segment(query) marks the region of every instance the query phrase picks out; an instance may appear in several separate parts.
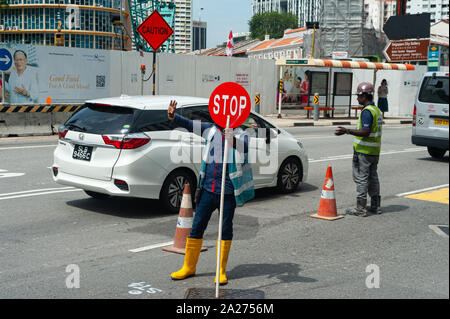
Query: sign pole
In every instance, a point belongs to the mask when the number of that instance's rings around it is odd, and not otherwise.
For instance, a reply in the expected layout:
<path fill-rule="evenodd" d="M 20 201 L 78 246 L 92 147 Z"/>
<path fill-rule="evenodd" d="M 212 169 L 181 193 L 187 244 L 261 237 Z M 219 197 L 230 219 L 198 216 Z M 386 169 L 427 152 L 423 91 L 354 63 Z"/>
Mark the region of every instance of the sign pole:
<path fill-rule="evenodd" d="M 157 52 L 155 50 L 153 53 L 153 84 L 152 91 L 153 95 L 156 95 L 156 56 Z"/>
<path fill-rule="evenodd" d="M 280 88 L 278 88 L 279 90 L 279 97 L 278 114 L 278 118 L 282 118 L 281 112 L 282 100 L 282 92 Z M 280 78 L 279 83 L 282 83 L 283 75 L 283 68 L 284 67 L 280 66 Z"/>
<path fill-rule="evenodd" d="M 0 104 L 5 104 L 5 97 L 6 99 L 5 92 L 5 86 L 4 73 L 2 70 L 2 100 Z"/>
<path fill-rule="evenodd" d="M 220 269 L 221 249 L 223 216 L 224 199 L 225 191 L 224 193 L 225 185 L 225 180 L 226 170 L 228 155 L 228 150 L 229 146 L 228 141 L 225 137 L 225 142 L 223 162 L 222 178 L 221 185 L 221 194 L 220 203 L 219 222 L 218 239 L 217 254 L 216 277 L 216 287 L 215 298 L 219 298 L 220 274 Z M 227 120 L 226 129 L 227 131 L 229 129 L 230 121 L 230 116 L 227 116 Z"/>

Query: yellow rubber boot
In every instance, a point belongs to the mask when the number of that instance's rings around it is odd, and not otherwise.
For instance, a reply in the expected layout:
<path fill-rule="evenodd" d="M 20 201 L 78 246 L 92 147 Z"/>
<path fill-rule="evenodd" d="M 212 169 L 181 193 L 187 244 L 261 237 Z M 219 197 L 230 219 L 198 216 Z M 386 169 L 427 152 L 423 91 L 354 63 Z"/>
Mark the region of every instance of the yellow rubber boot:
<path fill-rule="evenodd" d="M 201 251 L 203 239 L 199 239 L 187 238 L 185 252 L 185 256 L 183 268 L 178 271 L 171 274 L 171 278 L 174 280 L 181 280 L 195 275 L 197 262 Z"/>
<path fill-rule="evenodd" d="M 226 275 L 226 268 L 229 254 L 231 246 L 232 241 L 230 240 L 224 240 L 222 241 L 221 250 L 220 270 L 219 275 L 219 285 L 226 285 L 228 282 Z M 215 284 L 216 282 L 216 277 L 215 279 Z"/>

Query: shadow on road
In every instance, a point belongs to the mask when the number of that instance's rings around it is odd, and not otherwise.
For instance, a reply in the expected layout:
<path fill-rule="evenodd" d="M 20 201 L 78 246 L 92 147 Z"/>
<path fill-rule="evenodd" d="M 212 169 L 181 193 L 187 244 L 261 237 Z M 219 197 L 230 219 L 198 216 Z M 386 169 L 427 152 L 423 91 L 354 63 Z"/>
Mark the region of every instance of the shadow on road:
<path fill-rule="evenodd" d="M 114 197 L 104 199 L 84 198 L 83 199 L 68 201 L 67 205 L 77 208 L 95 213 L 114 216 L 122 218 L 143 219 L 151 219 L 169 216 L 171 215 L 175 216 L 178 214 L 171 214 L 162 206 L 158 200 L 143 199 L 137 198 Z M 309 192 L 317 190 L 317 187 L 309 184 L 301 184 L 298 190 L 290 194 L 281 194 L 274 188 L 266 188 L 256 190 L 254 202 L 271 201 L 269 200 L 285 197 L 300 197 L 302 193 Z M 251 225 L 255 226 L 255 221 L 249 221 Z"/>
<path fill-rule="evenodd" d="M 275 199 L 283 197 L 300 197 L 302 193 L 305 193 L 315 191 L 319 188 L 315 186 L 310 184 L 304 183 L 302 183 L 297 190 L 292 193 L 288 194 L 281 194 L 275 187 L 259 189 L 255 191 L 255 198 L 252 202 L 259 202 L 267 200 Z"/>
<path fill-rule="evenodd" d="M 317 280 L 312 278 L 299 276 L 299 273 L 301 270 L 298 264 L 290 263 L 279 263 L 277 264 L 248 264 L 240 265 L 227 272 L 227 276 L 229 280 L 245 278 L 266 276 L 264 277 L 269 278 L 276 278 L 281 283 L 288 283 L 301 282 L 306 283 L 317 282 Z M 209 273 L 207 274 L 199 274 L 196 276 L 215 276 L 215 273 Z"/>
<path fill-rule="evenodd" d="M 382 211 L 382 214 L 397 213 L 407 210 L 411 207 L 410 206 L 400 205 L 391 205 L 387 206 L 383 206 L 381 207 Z M 369 212 L 368 218 L 369 217 L 374 217 L 379 215 L 372 213 L 371 213 L 368 211 Z M 366 208 L 369 210 L 370 206 Z"/>
<path fill-rule="evenodd" d="M 130 219 L 150 219 L 163 217 L 169 215 L 167 211 L 160 204 L 158 200 L 141 199 L 133 198 L 117 198 L 112 197 L 107 199 L 95 199 L 91 198 L 68 201 L 67 205 L 84 210 L 85 211 L 101 214 Z"/>
<path fill-rule="evenodd" d="M 445 156 L 441 159 L 434 158 L 430 156 L 430 157 L 417 158 L 417 160 L 433 162 L 436 162 L 449 163 L 449 158 L 450 158 L 449 156 Z"/>

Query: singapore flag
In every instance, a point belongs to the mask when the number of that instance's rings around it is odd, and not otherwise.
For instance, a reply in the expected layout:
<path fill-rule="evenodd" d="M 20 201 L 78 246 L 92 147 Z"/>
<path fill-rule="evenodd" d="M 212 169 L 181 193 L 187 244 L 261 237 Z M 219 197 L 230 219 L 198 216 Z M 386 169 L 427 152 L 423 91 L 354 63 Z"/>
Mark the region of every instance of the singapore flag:
<path fill-rule="evenodd" d="M 226 54 L 227 56 L 231 56 L 233 55 L 234 43 L 233 38 L 233 34 L 231 30 L 230 32 L 228 42 L 226 48 Z"/>

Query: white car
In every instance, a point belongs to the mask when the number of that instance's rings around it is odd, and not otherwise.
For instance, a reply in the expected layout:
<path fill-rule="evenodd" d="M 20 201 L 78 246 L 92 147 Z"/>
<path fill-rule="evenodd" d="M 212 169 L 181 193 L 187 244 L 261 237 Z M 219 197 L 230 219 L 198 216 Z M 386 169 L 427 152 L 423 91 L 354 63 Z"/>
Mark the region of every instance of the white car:
<path fill-rule="evenodd" d="M 189 119 L 212 122 L 208 109 L 208 99 L 191 97 L 171 96 L 123 96 L 115 98 L 108 98 L 89 101 L 59 128 L 59 143 L 54 153 L 53 180 L 58 183 L 83 189 L 87 194 L 95 198 L 106 198 L 113 196 L 160 199 L 169 212 L 178 212 L 185 184 L 190 183 L 192 193 L 196 187 L 201 164 L 201 153 L 205 143 L 205 138 L 175 128 L 173 122 L 168 120 L 167 111 L 171 99 L 178 102 L 177 113 Z M 250 149 L 256 145 L 277 145 L 275 167 L 270 174 L 260 172 L 267 164 L 260 161 L 252 164 L 255 188 L 272 187 L 277 186 L 280 191 L 284 193 L 295 191 L 300 183 L 306 180 L 308 173 L 308 157 L 301 143 L 286 131 L 272 124 L 259 115 L 252 112 L 243 127 L 253 129 L 263 136 L 250 137 Z M 180 162 L 172 160 L 174 154 L 188 155 L 188 160 Z"/>
<path fill-rule="evenodd" d="M 428 72 L 424 74 L 416 99 L 413 116 L 412 143 L 419 146 L 426 146 L 430 155 L 435 158 L 441 159 L 449 149 L 449 73 L 441 72 Z"/>

